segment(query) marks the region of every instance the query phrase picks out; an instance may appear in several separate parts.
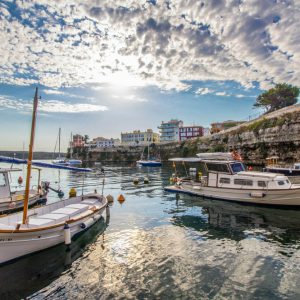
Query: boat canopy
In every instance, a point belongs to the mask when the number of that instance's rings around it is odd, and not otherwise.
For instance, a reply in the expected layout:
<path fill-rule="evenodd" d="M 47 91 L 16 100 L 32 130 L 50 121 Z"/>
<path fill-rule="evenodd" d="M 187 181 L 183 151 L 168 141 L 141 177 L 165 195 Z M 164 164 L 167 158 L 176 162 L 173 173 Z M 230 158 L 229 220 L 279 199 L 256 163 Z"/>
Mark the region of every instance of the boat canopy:
<path fill-rule="evenodd" d="M 212 163 L 216 164 L 227 163 L 225 164 L 232 163 L 241 163 L 241 162 L 233 160 L 234 159 L 228 160 L 224 160 L 208 159 L 204 159 L 196 157 L 191 157 L 189 158 L 172 158 L 168 160 L 170 161 L 177 162 L 181 162 L 198 163 Z"/>
<path fill-rule="evenodd" d="M 178 162 L 189 162 L 193 163 L 194 161 L 194 163 L 199 162 L 203 162 L 203 159 L 195 157 L 190 158 L 192 157 L 188 158 L 173 158 L 169 159 L 169 161 Z"/>
<path fill-rule="evenodd" d="M 233 156 L 232 153 L 228 152 L 215 152 L 211 153 L 200 153 L 196 154 L 198 158 L 204 159 L 207 160 L 233 160 Z"/>

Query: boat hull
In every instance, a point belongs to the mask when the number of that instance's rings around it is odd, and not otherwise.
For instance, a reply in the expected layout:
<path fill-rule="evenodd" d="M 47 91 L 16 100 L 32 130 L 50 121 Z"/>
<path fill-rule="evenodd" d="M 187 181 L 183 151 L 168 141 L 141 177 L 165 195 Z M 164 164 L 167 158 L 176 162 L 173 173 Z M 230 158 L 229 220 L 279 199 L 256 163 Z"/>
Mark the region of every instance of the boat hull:
<path fill-rule="evenodd" d="M 162 165 L 162 163 L 158 161 L 137 161 L 137 164 L 141 166 L 153 167 L 157 167 Z"/>
<path fill-rule="evenodd" d="M 0 230 L 0 264 L 6 263 L 26 255 L 46 249 L 65 242 L 64 229 L 65 222 L 57 226 L 53 226 L 49 228 L 42 228 L 39 230 L 23 230 L 20 232 L 16 230 L 8 232 L 3 232 L 6 230 Z M 107 200 L 95 213 L 79 219 L 68 222 L 70 228 L 71 238 L 94 225 L 101 217 L 107 205 Z M 71 198 L 63 201 L 71 200 L 70 203 L 80 203 L 81 200 L 75 201 Z M 82 197 L 75 197 L 79 199 Z M 1 224 L 1 217 L 0 222 Z"/>
<path fill-rule="evenodd" d="M 224 188 L 210 187 L 201 187 L 197 185 L 182 185 L 180 186 L 174 185 L 172 186 L 165 187 L 166 191 L 189 194 L 194 196 L 198 196 L 211 198 L 242 203 L 260 205 L 285 206 L 300 206 L 300 188 L 289 189 L 275 190 L 259 190 L 255 191 L 253 190 Z"/>
<path fill-rule="evenodd" d="M 0 215 L 2 214 L 6 214 L 14 212 L 22 209 L 24 204 L 23 199 L 21 200 L 14 200 L 10 201 L 0 202 Z M 46 203 L 47 199 L 47 195 L 41 195 L 37 194 L 29 198 L 28 206 L 31 207 L 35 205 L 42 204 Z"/>

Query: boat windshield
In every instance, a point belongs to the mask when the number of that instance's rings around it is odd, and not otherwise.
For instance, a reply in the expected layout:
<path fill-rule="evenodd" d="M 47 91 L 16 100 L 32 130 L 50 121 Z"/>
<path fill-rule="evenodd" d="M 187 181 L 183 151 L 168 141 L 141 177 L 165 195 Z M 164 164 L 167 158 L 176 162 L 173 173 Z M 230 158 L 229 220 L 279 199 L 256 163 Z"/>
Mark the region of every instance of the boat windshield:
<path fill-rule="evenodd" d="M 237 162 L 236 163 L 232 163 L 230 164 L 232 171 L 234 174 L 242 171 L 245 171 L 245 167 L 243 163 Z"/>

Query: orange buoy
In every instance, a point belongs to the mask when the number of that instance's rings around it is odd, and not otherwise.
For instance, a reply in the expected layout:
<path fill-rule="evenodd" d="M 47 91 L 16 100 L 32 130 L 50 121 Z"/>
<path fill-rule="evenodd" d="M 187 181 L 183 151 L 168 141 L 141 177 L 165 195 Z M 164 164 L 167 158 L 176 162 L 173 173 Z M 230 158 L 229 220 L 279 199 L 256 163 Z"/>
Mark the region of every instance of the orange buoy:
<path fill-rule="evenodd" d="M 21 185 L 23 183 L 23 179 L 22 176 L 19 176 L 18 180 L 18 184 Z"/>
<path fill-rule="evenodd" d="M 125 197 L 121 194 L 119 195 L 117 200 L 120 202 L 124 202 L 125 201 Z"/>

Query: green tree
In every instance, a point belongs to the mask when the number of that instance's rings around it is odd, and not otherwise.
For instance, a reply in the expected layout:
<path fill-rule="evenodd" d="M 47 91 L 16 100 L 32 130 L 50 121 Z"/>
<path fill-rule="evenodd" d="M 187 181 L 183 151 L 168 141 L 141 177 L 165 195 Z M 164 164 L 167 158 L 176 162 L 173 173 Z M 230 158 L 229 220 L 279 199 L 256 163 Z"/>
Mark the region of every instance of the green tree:
<path fill-rule="evenodd" d="M 254 107 L 262 107 L 266 109 L 266 112 L 271 112 L 279 109 L 285 107 L 292 105 L 296 103 L 297 103 L 297 98 L 299 95 L 299 88 L 285 83 L 280 83 L 282 84 L 276 84 L 274 88 L 272 88 L 258 96 L 254 105 Z"/>

